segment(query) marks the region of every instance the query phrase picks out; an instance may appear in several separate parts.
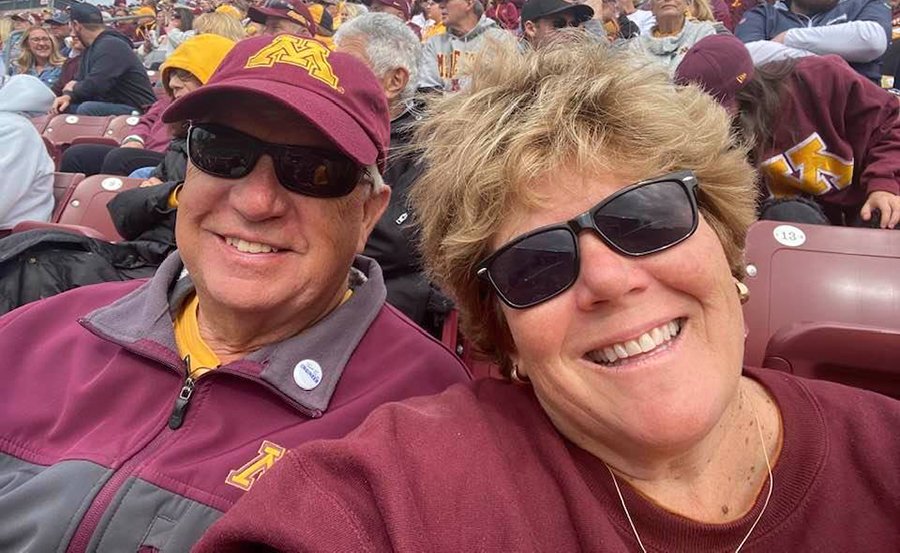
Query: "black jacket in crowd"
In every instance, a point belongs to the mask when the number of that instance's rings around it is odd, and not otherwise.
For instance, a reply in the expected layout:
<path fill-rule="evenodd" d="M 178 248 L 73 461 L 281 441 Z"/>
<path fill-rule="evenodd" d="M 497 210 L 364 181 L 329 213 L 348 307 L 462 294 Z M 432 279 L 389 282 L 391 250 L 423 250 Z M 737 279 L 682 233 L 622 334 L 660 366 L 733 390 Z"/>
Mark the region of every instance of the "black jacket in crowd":
<path fill-rule="evenodd" d="M 0 240 L 0 315 L 19 306 L 84 285 L 152 276 L 161 262 L 175 249 L 174 231 L 176 210 L 168 206 L 169 195 L 178 183 L 172 182 L 151 187 L 131 189 L 120 193 L 107 205 L 114 223 L 125 242 L 113 243 L 63 231 L 38 229 L 14 234 Z"/>
<path fill-rule="evenodd" d="M 76 78 L 77 83 L 70 95 L 72 104 L 77 104 L 87 101 L 98 101 L 129 105 L 142 111 L 156 101 L 146 70 L 132 49 L 132 45 L 129 39 L 115 30 L 107 29 L 100 34 L 81 56 L 81 62 Z"/>
<path fill-rule="evenodd" d="M 163 159 L 158 166 L 154 169 L 152 176 L 164 182 L 181 181 L 185 180 L 188 159 L 187 152 L 187 145 L 185 137 L 175 137 L 170 142 L 165 153 Z"/>
<path fill-rule="evenodd" d="M 424 274 L 415 244 L 416 239 L 412 213 L 408 205 L 408 194 L 412 186 L 422 173 L 423 168 L 416 156 L 404 151 L 412 137 L 413 126 L 421 117 L 420 106 L 412 104 L 405 113 L 392 121 L 391 130 L 390 150 L 384 180 L 391 188 L 392 193 L 389 205 L 369 237 L 364 254 L 376 260 L 382 268 L 387 291 L 387 301 L 433 335 L 439 337 L 444 318 L 453 306 L 452 302 L 430 283 Z"/>

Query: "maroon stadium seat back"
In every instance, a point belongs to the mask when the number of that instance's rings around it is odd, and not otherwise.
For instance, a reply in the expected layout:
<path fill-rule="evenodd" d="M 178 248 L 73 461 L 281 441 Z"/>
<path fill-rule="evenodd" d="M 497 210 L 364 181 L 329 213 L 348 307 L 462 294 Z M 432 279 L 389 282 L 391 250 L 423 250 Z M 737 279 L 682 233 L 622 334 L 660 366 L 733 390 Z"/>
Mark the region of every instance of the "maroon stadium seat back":
<path fill-rule="evenodd" d="M 63 208 L 56 222 L 64 224 L 83 226 L 95 229 L 112 241 L 118 241 L 122 238 L 118 233 L 106 208 L 107 203 L 117 194 L 121 191 L 138 187 L 144 180 L 106 175 L 95 175 L 81 180 L 75 187 Z"/>
<path fill-rule="evenodd" d="M 113 116 L 85 116 L 69 114 L 61 114 L 52 118 L 44 131 L 43 135 L 55 144 L 64 148 L 73 143 L 76 138 L 83 137 L 103 137 Z"/>
<path fill-rule="evenodd" d="M 779 348 L 791 350 L 807 339 L 794 337 L 790 332 L 813 331 L 820 337 L 824 331 L 814 323 L 827 323 L 835 328 L 854 327 L 853 337 L 866 332 L 880 333 L 898 331 L 900 325 L 900 231 L 780 223 L 772 221 L 762 221 L 753 225 L 748 233 L 746 252 L 747 285 L 750 289 L 750 299 L 743 308 L 747 334 L 744 361 L 749 366 L 763 366 L 770 344 L 769 356 L 789 355 Z M 821 344 L 817 363 L 826 364 L 846 343 Z M 896 370 L 900 370 L 900 358 L 895 356 L 892 361 Z M 781 368 L 792 370 L 791 358 Z M 810 370 L 807 375 L 825 373 Z M 806 327 L 795 327 L 801 323 L 808 323 Z M 899 371 L 892 378 L 900 377 Z"/>
<path fill-rule="evenodd" d="M 51 117 L 48 115 L 42 115 L 35 117 L 31 118 L 31 121 L 35 127 L 38 133 L 43 133 L 47 126 L 49 122 Z"/>
<path fill-rule="evenodd" d="M 48 155 L 50 156 L 54 163 L 54 167 L 58 169 L 60 165 L 61 155 L 60 147 L 47 137 L 43 135 L 41 137 Z"/>
<path fill-rule="evenodd" d="M 770 338 L 762 365 L 768 367 L 783 370 L 799 376 L 828 380 L 875 391 L 900 399 L 900 328 L 889 329 L 826 321 L 811 323 L 798 323 L 781 329 Z"/>
<path fill-rule="evenodd" d="M 84 175 L 80 173 L 62 173 L 58 172 L 54 173 L 53 196 L 54 194 L 55 205 L 51 221 L 57 222 L 62 209 L 66 204 L 77 183 L 84 179 Z"/>
<path fill-rule="evenodd" d="M 110 122 L 105 132 L 104 137 L 114 140 L 116 144 L 120 144 L 123 139 L 133 133 L 133 129 L 140 121 L 140 117 L 133 115 L 121 115 L 113 118 Z"/>

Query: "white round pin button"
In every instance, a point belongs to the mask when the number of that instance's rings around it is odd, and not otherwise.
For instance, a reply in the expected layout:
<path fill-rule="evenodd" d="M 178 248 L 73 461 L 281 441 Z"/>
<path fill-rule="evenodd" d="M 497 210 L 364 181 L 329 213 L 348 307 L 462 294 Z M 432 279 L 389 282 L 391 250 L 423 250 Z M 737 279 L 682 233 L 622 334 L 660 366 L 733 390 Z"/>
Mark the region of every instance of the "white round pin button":
<path fill-rule="evenodd" d="M 313 389 L 319 385 L 322 379 L 322 371 L 321 366 L 315 361 L 310 359 L 306 359 L 299 362 L 295 367 L 293 373 L 293 377 L 296 384 L 301 388 L 308 391 Z"/>
<path fill-rule="evenodd" d="M 805 243 L 806 239 L 805 233 L 797 227 L 790 225 L 779 225 L 773 229 L 773 235 L 777 242 L 788 247 L 797 247 L 802 245 Z"/>

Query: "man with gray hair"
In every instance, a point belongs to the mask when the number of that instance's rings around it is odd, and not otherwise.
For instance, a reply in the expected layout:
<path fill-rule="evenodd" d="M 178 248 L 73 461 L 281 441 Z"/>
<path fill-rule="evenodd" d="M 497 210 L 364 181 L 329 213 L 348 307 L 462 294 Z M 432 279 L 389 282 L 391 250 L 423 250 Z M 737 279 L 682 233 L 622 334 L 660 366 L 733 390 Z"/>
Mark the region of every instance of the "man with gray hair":
<path fill-rule="evenodd" d="M 422 62 L 422 48 L 416 36 L 400 18 L 388 13 L 368 13 L 343 23 L 334 36 L 336 51 L 351 54 L 370 67 L 381 84 L 387 98 L 391 120 L 388 162 L 384 178 L 391 185 L 392 193 L 389 205 L 370 235 L 363 254 L 373 258 L 381 265 L 387 289 L 387 301 L 434 335 L 438 335 L 443 319 L 450 307 L 450 302 L 429 284 L 423 273 L 413 245 L 412 217 L 407 204 L 407 193 L 422 171 L 417 158 L 405 149 L 412 137 L 413 126 L 421 117 L 421 104 L 414 98 L 417 87 L 419 67 Z"/>
<path fill-rule="evenodd" d="M 437 89 L 445 91 L 455 91 L 460 89 L 464 82 L 461 78 L 464 74 L 467 66 L 473 61 L 478 52 L 492 41 L 514 40 L 513 35 L 499 27 L 493 20 L 485 16 L 483 4 L 478 0 L 438 0 L 441 10 L 443 22 L 448 32 L 433 37 L 426 42 L 424 48 L 424 56 L 419 87 L 423 89 Z"/>

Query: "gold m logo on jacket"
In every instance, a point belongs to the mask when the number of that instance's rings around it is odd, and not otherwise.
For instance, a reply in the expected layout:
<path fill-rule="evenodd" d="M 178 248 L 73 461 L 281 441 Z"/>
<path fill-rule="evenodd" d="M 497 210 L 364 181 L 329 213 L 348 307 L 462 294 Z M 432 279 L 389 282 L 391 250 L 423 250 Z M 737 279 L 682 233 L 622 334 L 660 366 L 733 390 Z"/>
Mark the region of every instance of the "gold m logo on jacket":
<path fill-rule="evenodd" d="M 263 473 L 274 465 L 276 461 L 284 455 L 285 451 L 283 447 L 268 441 L 264 440 L 258 451 L 258 455 L 241 467 L 235 470 L 230 471 L 225 483 L 243 490 L 247 492 Z"/>
<path fill-rule="evenodd" d="M 815 195 L 821 195 L 831 191 L 844 189 L 852 183 L 854 167 L 853 160 L 845 160 L 827 151 L 827 146 L 817 133 L 813 133 L 803 141 L 782 154 L 773 157 L 761 163 L 760 170 L 768 177 L 770 190 L 773 196 L 778 197 L 794 196 L 799 192 Z"/>
<path fill-rule="evenodd" d="M 279 35 L 267 46 L 249 58 L 245 65 L 246 69 L 261 68 L 269 68 L 278 63 L 288 64 L 307 70 L 310 76 L 324 83 L 335 90 L 341 91 L 339 87 L 339 81 L 327 59 L 330 52 L 327 47 L 316 41 L 304 39 L 289 35 Z"/>

